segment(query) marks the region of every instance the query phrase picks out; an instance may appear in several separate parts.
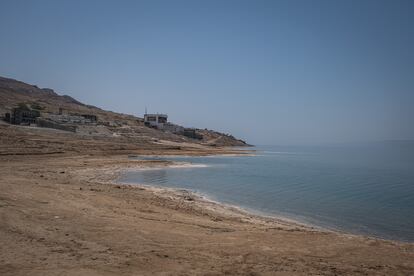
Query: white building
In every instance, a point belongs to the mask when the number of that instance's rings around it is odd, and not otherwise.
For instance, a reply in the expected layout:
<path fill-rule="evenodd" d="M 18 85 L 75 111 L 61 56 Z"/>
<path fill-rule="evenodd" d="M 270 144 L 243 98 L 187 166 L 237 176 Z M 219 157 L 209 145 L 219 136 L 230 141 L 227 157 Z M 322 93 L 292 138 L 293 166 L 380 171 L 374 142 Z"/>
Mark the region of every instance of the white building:
<path fill-rule="evenodd" d="M 153 127 L 160 129 L 163 129 L 165 124 L 167 124 L 167 120 L 168 116 L 165 114 L 145 114 L 144 117 L 144 124 L 148 126 Z"/>

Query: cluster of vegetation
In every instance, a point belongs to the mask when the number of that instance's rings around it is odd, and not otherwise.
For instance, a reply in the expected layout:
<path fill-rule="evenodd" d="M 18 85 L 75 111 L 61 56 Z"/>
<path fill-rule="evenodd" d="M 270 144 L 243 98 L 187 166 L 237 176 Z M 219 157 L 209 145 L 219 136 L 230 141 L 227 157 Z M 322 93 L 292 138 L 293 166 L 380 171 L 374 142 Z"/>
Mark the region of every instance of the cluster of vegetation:
<path fill-rule="evenodd" d="M 31 102 L 31 108 L 34 110 L 44 110 L 44 107 L 42 106 L 38 103 L 37 102 L 33 102 L 32 104 Z"/>
<path fill-rule="evenodd" d="M 19 103 L 18 106 L 19 109 L 24 110 L 30 110 L 30 109 L 26 103 Z"/>
<path fill-rule="evenodd" d="M 45 108 L 38 103 L 37 102 L 33 102 L 31 103 L 18 103 L 18 108 L 24 110 L 36 110 L 41 111 L 39 110 L 44 110 Z"/>

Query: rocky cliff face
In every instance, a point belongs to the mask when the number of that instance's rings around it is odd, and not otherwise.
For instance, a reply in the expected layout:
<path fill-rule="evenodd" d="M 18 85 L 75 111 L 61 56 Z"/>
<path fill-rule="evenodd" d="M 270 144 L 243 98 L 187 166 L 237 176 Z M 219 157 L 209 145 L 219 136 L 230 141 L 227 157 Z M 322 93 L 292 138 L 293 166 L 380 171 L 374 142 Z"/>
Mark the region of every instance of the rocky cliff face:
<path fill-rule="evenodd" d="M 78 127 L 78 134 L 83 135 L 106 137 L 126 137 L 129 139 L 145 139 L 153 141 L 161 140 L 163 141 L 182 142 L 207 145 L 212 146 L 248 146 L 244 141 L 237 139 L 230 135 L 210 130 L 203 130 L 197 129 L 197 132 L 203 136 L 203 140 L 198 140 L 155 129 L 145 127 L 143 123 L 143 119 L 135 116 L 107 111 L 94 106 L 84 104 L 69 96 L 65 95 L 60 95 L 53 90 L 48 88 L 42 88 L 9 78 L 0 77 L 0 117 L 20 104 L 24 104 L 40 111 L 42 116 L 59 113 L 59 109 L 63 110 L 65 114 L 90 114 L 98 117 L 98 123 L 95 125 L 83 125 Z"/>

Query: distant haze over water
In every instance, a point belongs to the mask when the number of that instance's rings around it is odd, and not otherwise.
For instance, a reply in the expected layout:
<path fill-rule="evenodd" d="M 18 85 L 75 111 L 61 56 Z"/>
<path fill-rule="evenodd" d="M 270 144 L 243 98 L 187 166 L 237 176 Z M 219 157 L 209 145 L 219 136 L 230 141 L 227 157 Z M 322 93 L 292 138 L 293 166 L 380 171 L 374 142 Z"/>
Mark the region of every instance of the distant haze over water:
<path fill-rule="evenodd" d="M 323 227 L 342 230 L 347 232 L 405 241 L 414 241 L 414 143 L 410 141 L 391 141 L 378 143 L 368 143 L 349 146 L 268 146 L 258 147 L 257 156 L 229 157 L 218 156 L 208 157 L 174 157 L 173 160 L 189 162 L 206 165 L 186 168 L 167 168 L 129 172 L 122 177 L 121 181 L 187 189 L 206 195 L 218 201 L 239 206 L 271 215 L 283 216 Z"/>

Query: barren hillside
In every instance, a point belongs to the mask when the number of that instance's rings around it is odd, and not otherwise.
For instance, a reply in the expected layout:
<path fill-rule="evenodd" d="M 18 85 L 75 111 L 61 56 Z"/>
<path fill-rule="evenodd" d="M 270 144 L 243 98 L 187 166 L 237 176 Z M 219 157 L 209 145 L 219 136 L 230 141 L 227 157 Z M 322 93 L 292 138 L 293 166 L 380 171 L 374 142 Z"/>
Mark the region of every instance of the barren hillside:
<path fill-rule="evenodd" d="M 184 136 L 161 130 L 151 128 L 144 126 L 143 119 L 135 116 L 107 111 L 94 106 L 84 104 L 69 96 L 65 95 L 60 95 L 53 90 L 48 88 L 42 88 L 12 79 L 0 77 L 0 117 L 19 105 L 24 104 L 41 112 L 41 116 L 45 116 L 49 114 L 58 114 L 60 107 L 66 114 L 89 114 L 97 116 L 98 120 L 97 125 L 78 126 L 76 134 L 86 136 L 110 138 L 122 137 L 118 139 L 124 139 L 140 141 L 150 141 L 154 142 L 161 141 L 181 142 L 207 145 L 212 146 L 244 146 L 248 145 L 244 141 L 234 138 L 233 136 L 209 130 L 195 130 L 204 138 L 200 140 L 192 139 Z"/>

